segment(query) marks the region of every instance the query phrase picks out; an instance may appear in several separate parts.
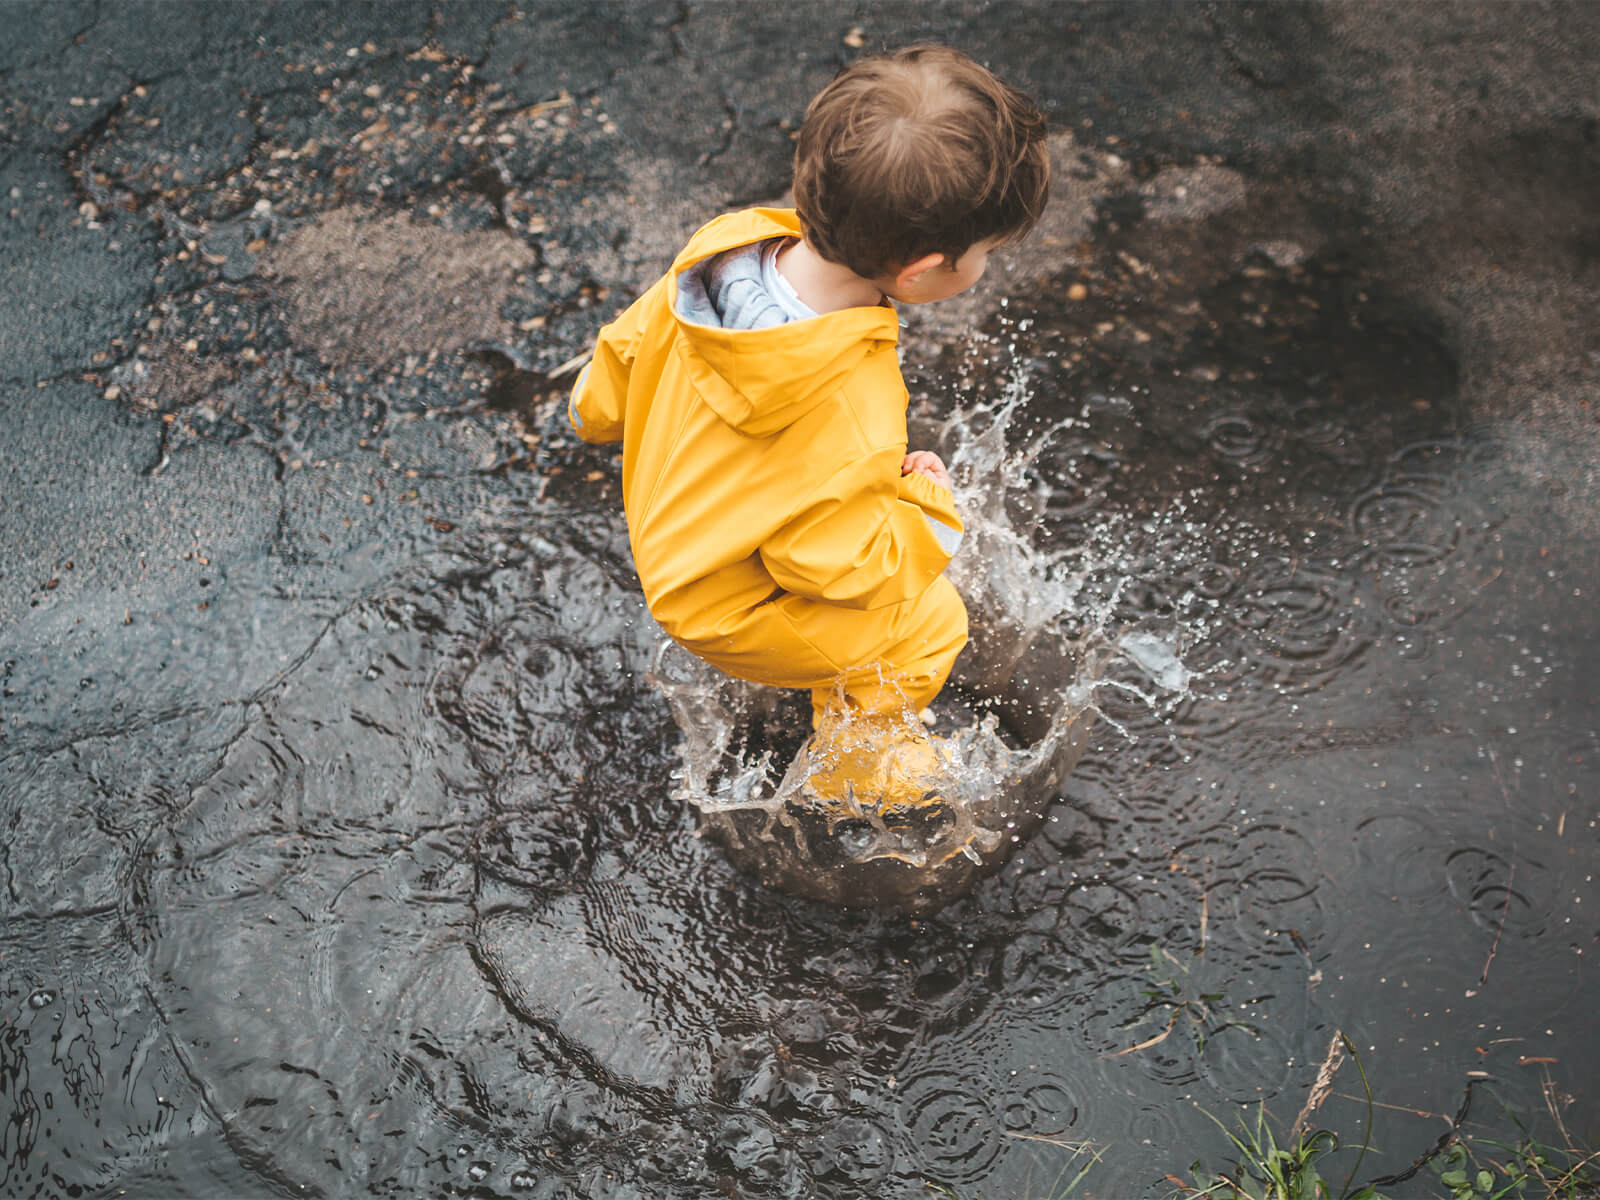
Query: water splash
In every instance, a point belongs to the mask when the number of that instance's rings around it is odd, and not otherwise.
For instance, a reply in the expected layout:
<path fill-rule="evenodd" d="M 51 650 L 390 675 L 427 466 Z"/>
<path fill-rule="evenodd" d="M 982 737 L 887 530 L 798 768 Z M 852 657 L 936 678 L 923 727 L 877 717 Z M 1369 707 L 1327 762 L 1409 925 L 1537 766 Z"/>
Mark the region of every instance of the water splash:
<path fill-rule="evenodd" d="M 1118 644 L 1130 660 L 1161 688 L 1169 692 L 1183 694 L 1188 692 L 1191 673 L 1169 644 L 1153 633 L 1143 630 L 1132 630 L 1121 637 Z"/>
<path fill-rule="evenodd" d="M 685 736 L 676 794 L 694 807 L 704 831 L 723 843 L 736 863 L 774 884 L 821 899 L 928 910 L 967 889 L 978 876 L 1002 864 L 1054 801 L 1084 748 L 1092 721 L 1102 714 L 1096 697 L 1110 688 L 1156 711 L 1166 711 L 1190 690 L 1191 675 L 1180 658 L 1183 631 L 1130 623 L 1122 602 L 1131 560 L 1115 548 L 1118 538 L 1108 527 L 1086 544 L 1052 552 L 1040 548 L 1034 536 L 1045 518 L 1044 505 L 1028 483 L 1047 444 L 1076 423 L 1069 417 L 1026 439 L 1016 436 L 1030 392 L 1026 368 L 1017 367 L 996 403 L 960 408 L 933 431 L 955 483 L 967 534 L 948 574 L 968 606 L 972 637 L 930 718 L 947 766 L 930 785 L 939 801 L 905 815 L 853 800 L 825 815 L 805 789 L 813 768 L 808 697 L 729 679 L 669 641 L 659 649 L 651 674 Z M 1130 664 L 1142 682 L 1130 682 L 1117 664 Z"/>

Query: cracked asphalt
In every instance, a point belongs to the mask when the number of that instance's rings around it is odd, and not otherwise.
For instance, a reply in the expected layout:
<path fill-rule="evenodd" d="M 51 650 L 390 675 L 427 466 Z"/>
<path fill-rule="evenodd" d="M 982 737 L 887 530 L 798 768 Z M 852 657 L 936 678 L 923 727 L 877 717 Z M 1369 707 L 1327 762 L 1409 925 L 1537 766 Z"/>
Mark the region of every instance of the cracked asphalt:
<path fill-rule="evenodd" d="M 8 449 L 0 468 L 0 627 L 6 631 L 4 727 L 10 753 L 206 696 L 246 696 L 276 675 L 323 607 L 460 523 L 492 496 L 537 486 L 515 463 L 564 464 L 574 453 L 560 441 L 534 452 L 546 372 L 581 352 L 599 324 L 656 274 L 688 229 L 727 206 L 782 198 L 792 134 L 808 96 L 854 53 L 926 37 L 961 45 L 1037 96 L 1054 121 L 1058 197 L 1041 235 L 979 294 L 911 318 L 910 354 L 984 317 L 1000 292 L 1067 277 L 1097 210 L 1170 171 L 1216 167 L 1241 193 L 1236 212 L 1264 211 L 1314 245 L 1357 221 L 1373 255 L 1402 263 L 1414 296 L 1462 355 L 1467 393 L 1487 408 L 1524 409 L 1543 437 L 1587 436 L 1595 387 L 1596 9 L 1583 3 L 1536 5 L 723 4 L 455 3 L 201 5 L 67 1 L 8 4 L 0 152 L 5 308 L 0 324 L 0 417 Z M 89 641 L 126 671 L 80 674 L 70 665 Z M 154 643 L 211 646 L 218 654 L 165 656 Z M 1590 474 L 1560 485 L 1593 494 Z"/>

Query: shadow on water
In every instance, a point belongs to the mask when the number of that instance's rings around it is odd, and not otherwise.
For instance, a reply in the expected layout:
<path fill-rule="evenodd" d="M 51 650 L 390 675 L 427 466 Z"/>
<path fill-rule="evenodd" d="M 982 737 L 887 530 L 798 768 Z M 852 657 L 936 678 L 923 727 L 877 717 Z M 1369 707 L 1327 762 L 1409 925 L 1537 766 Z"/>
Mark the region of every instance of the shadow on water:
<path fill-rule="evenodd" d="M 1496 1072 L 1512 1099 L 1539 1096 L 1529 1065 L 1595 1052 L 1587 932 L 1597 754 L 1593 730 L 1541 719 L 1573 685 L 1552 672 L 1580 621 L 1545 552 L 1522 534 L 1541 510 L 1506 430 L 1477 424 L 1459 402 L 1454 351 L 1356 248 L 1252 240 L 1218 222 L 1155 231 L 1144 202 L 1108 210 L 1086 263 L 920 369 L 923 388 L 958 381 L 927 428 L 996 508 L 957 570 L 990 628 L 973 653 L 1020 661 L 1014 631 L 1030 622 L 1100 650 L 1090 673 L 1050 681 L 1101 716 L 1076 771 L 1041 798 L 1040 822 L 970 894 L 921 919 L 836 909 L 759 886 L 696 832 L 673 713 L 647 679 L 661 640 L 641 606 L 618 516 L 556 488 L 498 511 L 337 612 L 296 671 L 222 715 L 143 735 L 135 752 L 188 765 L 149 784 L 160 810 L 112 899 L 123 955 L 171 1038 L 128 1045 L 95 1036 L 114 1019 L 44 985 L 12 998 L 0 1044 L 14 1178 L 39 1193 L 45 1156 L 105 1157 L 99 1134 L 62 1111 L 111 1114 L 128 1128 L 129 1194 L 173 1188 L 143 1148 L 166 1137 L 213 1138 L 227 1166 L 182 1186 L 321 1194 L 900 1198 L 926 1195 L 926 1183 L 1013 1196 L 1082 1141 L 1108 1149 L 1093 1194 L 1154 1196 L 1213 1134 L 1191 1103 L 1301 1102 L 1334 1028 L 1359 1042 L 1384 1110 L 1370 1169 L 1400 1169 L 1439 1134 L 1438 1102 L 1477 1070 Z M 116 1086 L 156 1053 L 187 1107 Z M 1337 1095 L 1322 1115 L 1358 1143 L 1363 1109 Z M 998 430 L 1001 454 L 961 457 Z M 1545 570 L 1548 591 L 1510 591 Z"/>

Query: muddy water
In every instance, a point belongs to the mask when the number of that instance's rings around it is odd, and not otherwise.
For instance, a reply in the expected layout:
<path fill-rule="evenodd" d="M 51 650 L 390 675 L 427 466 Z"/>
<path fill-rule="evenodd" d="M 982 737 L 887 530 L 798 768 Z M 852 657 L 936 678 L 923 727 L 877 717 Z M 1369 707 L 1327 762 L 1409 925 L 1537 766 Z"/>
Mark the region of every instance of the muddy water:
<path fill-rule="evenodd" d="M 1458 396 L 1453 351 L 1359 259 L 1274 245 L 1241 260 L 1151 264 L 1108 231 L 1079 300 L 1060 282 L 914 368 L 928 439 L 980 439 L 1007 395 L 1005 495 L 1041 594 L 1069 597 L 1109 647 L 1093 686 L 1095 738 L 1034 837 L 970 896 L 919 920 L 822 906 L 754 885 L 701 837 L 681 789 L 680 731 L 649 675 L 660 636 L 641 608 L 618 515 L 570 470 L 541 487 L 509 486 L 450 542 L 321 612 L 321 634 L 270 686 L 224 705 L 167 704 L 115 739 L 87 735 L 7 765 L 9 982 L 0 1048 L 6 1195 L 50 1195 L 115 1186 L 131 1195 L 926 1196 L 928 1180 L 967 1196 L 1041 1195 L 1084 1143 L 1104 1153 L 1084 1187 L 1098 1196 L 1162 1195 L 1196 1157 L 1226 1157 L 1208 1117 L 1259 1100 L 1292 1121 L 1336 1029 L 1352 1036 L 1381 1107 L 1363 1177 L 1403 1171 L 1435 1141 L 1478 1071 L 1517 1112 L 1540 1112 L 1542 1080 L 1580 1098 L 1567 1123 L 1593 1130 L 1597 783 L 1589 609 L 1597 545 L 1567 518 L 1515 426 L 1478 421 Z M 1355 1145 L 1366 1130 L 1359 1081 L 1347 1065 L 1319 1117 Z M 1506 1115 L 1477 1087 L 1471 1127 L 1507 1132 Z M 205 663 L 204 645 L 166 651 Z"/>

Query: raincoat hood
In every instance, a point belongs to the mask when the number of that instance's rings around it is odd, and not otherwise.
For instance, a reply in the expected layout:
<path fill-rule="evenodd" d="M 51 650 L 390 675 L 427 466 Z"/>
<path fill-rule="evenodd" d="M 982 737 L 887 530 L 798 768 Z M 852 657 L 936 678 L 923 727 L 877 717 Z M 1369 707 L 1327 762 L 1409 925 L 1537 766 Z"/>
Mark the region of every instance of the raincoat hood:
<path fill-rule="evenodd" d="M 773 238 L 801 236 L 801 226 L 793 211 L 757 208 L 730 214 L 705 226 L 682 251 L 671 268 L 672 308 L 677 324 L 677 346 L 689 380 L 702 399 L 723 421 L 747 436 L 766 437 L 798 421 L 837 390 L 874 350 L 898 343 L 899 323 L 893 307 L 849 308 L 764 329 L 724 329 L 690 320 L 685 290 L 696 267 L 723 251 Z"/>

